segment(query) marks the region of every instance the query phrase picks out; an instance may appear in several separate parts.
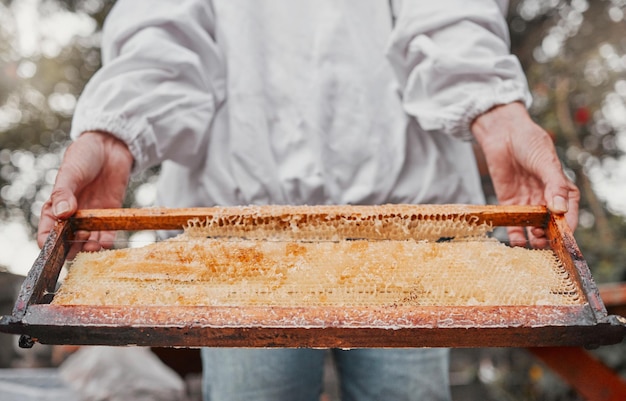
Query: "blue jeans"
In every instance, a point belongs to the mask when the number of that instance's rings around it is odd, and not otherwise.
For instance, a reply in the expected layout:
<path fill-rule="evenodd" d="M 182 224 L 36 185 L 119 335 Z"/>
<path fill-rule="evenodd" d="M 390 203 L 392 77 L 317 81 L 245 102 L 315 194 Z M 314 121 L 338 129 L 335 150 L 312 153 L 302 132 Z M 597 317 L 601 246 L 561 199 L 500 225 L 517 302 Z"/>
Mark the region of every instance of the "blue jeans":
<path fill-rule="evenodd" d="M 323 372 L 326 350 L 312 349 L 251 349 L 203 348 L 202 352 L 203 368 L 203 392 L 205 401 L 319 401 L 323 388 Z M 448 376 L 449 349 L 377 349 L 331 350 L 338 371 L 342 401 L 417 400 L 438 400 L 447 401 L 451 399 Z"/>

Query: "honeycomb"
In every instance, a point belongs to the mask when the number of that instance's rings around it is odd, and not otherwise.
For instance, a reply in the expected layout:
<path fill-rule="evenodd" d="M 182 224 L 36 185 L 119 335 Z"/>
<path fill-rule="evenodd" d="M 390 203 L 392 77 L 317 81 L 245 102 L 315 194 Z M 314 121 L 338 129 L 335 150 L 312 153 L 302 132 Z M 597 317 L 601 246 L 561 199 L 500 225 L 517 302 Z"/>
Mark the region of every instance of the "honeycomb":
<path fill-rule="evenodd" d="M 69 273 L 51 303 L 61 305 L 230 306 L 376 306 L 569 305 L 585 303 L 578 284 L 569 274 L 552 250 L 534 250 L 508 246 L 488 236 L 486 226 L 461 217 L 448 219 L 444 216 L 414 216 L 395 212 L 385 215 L 372 213 L 354 216 L 340 214 L 311 217 L 294 215 L 273 217 L 248 215 L 237 218 L 214 216 L 205 220 L 191 220 L 182 235 L 140 248 L 109 250 L 96 253 L 80 253 L 72 263 Z"/>
<path fill-rule="evenodd" d="M 191 237 L 233 237 L 260 240 L 285 240 L 334 241 L 346 239 L 392 240 L 404 240 L 408 239 L 434 241 L 442 238 L 483 236 L 493 228 L 488 223 L 478 223 L 475 217 L 447 214 L 444 207 L 434 206 L 430 213 L 416 213 L 414 208 L 409 205 L 384 205 L 380 206 L 311 206 L 250 206 L 235 208 L 223 208 L 223 213 L 216 213 L 203 219 L 190 220 L 185 230 L 186 234 Z"/>

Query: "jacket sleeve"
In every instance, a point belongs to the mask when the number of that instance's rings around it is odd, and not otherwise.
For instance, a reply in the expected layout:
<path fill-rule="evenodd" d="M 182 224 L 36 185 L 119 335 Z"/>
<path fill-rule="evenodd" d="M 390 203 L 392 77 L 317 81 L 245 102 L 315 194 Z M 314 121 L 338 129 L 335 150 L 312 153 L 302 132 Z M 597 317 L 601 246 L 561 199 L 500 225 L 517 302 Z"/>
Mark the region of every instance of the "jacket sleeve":
<path fill-rule="evenodd" d="M 106 20 L 103 32 L 102 49 L 103 66 L 90 80 L 79 99 L 72 124 L 71 135 L 74 139 L 85 131 L 93 130 L 111 132 L 127 144 L 135 159 L 134 171 L 139 171 L 168 159 L 189 167 L 201 162 L 202 154 L 197 150 L 205 149 L 209 126 L 216 109 L 225 97 L 223 59 L 215 43 L 215 20 L 210 0 L 118 0 Z"/>
<path fill-rule="evenodd" d="M 508 28 L 504 15 L 509 3 L 505 0 L 445 0 L 427 1 L 401 0 L 392 3 L 396 20 L 389 43 L 387 54 L 400 83 L 405 111 L 416 119 L 423 129 L 441 131 L 463 139 L 471 139 L 470 125 L 473 119 L 497 105 L 521 100 L 529 107 L 531 98 L 525 76 L 517 58 L 510 54 L 510 42 Z"/>

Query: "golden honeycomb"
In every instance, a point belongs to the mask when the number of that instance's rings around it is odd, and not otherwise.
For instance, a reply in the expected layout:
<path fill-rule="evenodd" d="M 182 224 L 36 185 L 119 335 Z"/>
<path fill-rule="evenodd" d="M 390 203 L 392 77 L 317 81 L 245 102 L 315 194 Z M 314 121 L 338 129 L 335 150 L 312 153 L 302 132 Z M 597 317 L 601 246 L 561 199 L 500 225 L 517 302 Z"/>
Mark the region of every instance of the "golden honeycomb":
<path fill-rule="evenodd" d="M 577 283 L 569 274 L 552 250 L 535 250 L 508 246 L 489 236 L 490 226 L 459 216 L 409 214 L 399 208 L 383 215 L 375 211 L 353 215 L 341 212 L 314 216 L 291 214 L 287 207 L 284 215 L 270 218 L 249 213 L 234 217 L 214 215 L 207 219 L 190 221 L 182 235 L 140 248 L 109 250 L 96 253 L 80 253 L 72 263 L 69 273 L 52 301 L 55 305 L 233 306 L 381 306 L 564 305 L 581 304 L 585 300 Z"/>

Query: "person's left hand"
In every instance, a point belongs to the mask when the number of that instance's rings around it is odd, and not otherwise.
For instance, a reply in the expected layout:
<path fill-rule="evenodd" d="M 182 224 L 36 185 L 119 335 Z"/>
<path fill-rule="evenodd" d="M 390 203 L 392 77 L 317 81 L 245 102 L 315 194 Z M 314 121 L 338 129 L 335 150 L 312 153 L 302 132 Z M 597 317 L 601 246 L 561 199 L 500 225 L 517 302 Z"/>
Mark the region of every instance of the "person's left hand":
<path fill-rule="evenodd" d="M 494 108 L 475 119 L 470 128 L 483 151 L 499 203 L 506 205 L 546 205 L 551 212 L 564 215 L 572 231 L 577 227 L 580 195 L 578 188 L 565 176 L 550 135 L 543 129 L 532 121 L 524 105 L 520 103 L 512 103 Z M 509 239 L 512 245 L 525 246 L 528 240 L 533 247 L 543 248 L 547 246 L 545 231 L 537 227 L 526 230 L 522 227 L 513 227 L 508 229 Z"/>
<path fill-rule="evenodd" d="M 38 243 L 41 248 L 57 220 L 69 219 L 78 209 L 103 208 L 114 208 L 121 207 L 125 194 L 133 163 L 133 157 L 125 143 L 108 133 L 92 131 L 84 133 L 69 146 L 64 155 L 50 198 L 43 206 L 38 229 Z M 112 247 L 116 233 L 107 231 L 97 232 L 77 231 L 75 235 L 74 242 L 67 258 L 71 260 L 78 251 L 95 251 Z"/>

